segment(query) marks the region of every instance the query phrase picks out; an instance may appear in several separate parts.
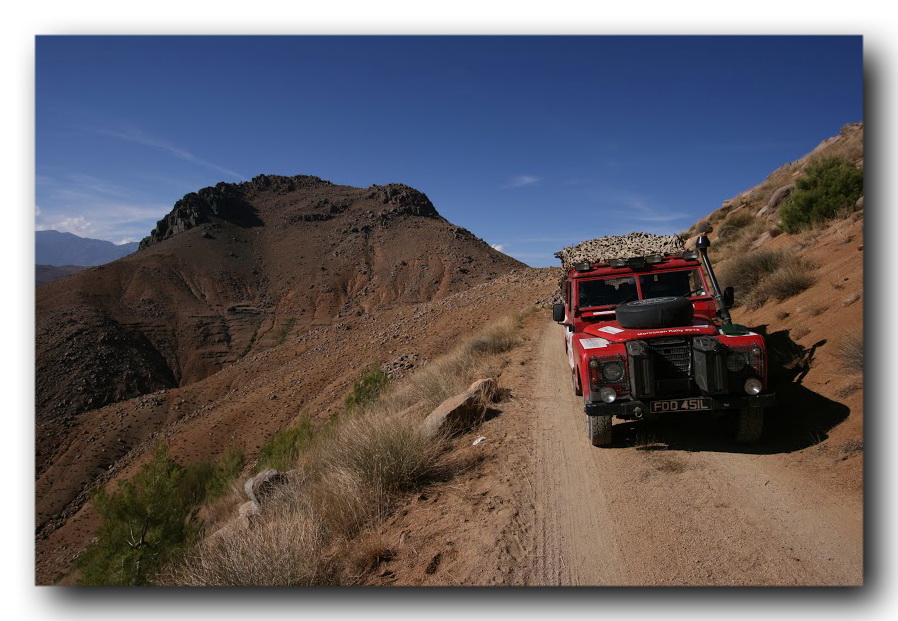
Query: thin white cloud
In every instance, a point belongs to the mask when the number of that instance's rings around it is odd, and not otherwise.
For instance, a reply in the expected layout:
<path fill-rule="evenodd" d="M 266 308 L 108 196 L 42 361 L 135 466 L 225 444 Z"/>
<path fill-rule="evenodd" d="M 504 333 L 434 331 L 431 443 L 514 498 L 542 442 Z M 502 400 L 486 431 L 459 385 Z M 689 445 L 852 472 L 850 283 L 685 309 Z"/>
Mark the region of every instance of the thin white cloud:
<path fill-rule="evenodd" d="M 508 188 L 517 188 L 524 187 L 536 184 L 543 180 L 541 177 L 530 175 L 519 175 L 510 179 L 503 187 Z"/>
<path fill-rule="evenodd" d="M 500 244 L 491 244 L 491 247 L 496 250 L 504 253 L 504 245 Z"/>
<path fill-rule="evenodd" d="M 200 158 L 189 151 L 180 147 L 152 137 L 138 129 L 130 129 L 123 132 L 104 129 L 93 130 L 98 134 L 119 139 L 164 151 L 177 158 L 186 161 L 220 172 L 240 180 L 245 180 L 246 176 L 240 173 Z"/>
<path fill-rule="evenodd" d="M 61 232 L 68 232 L 83 237 L 94 237 L 96 232 L 96 226 L 83 217 L 47 216 L 39 214 L 35 227 L 37 231 L 54 230 Z"/>
<path fill-rule="evenodd" d="M 627 210 L 622 216 L 623 221 L 631 220 L 639 222 L 652 223 L 665 223 L 674 222 L 691 218 L 688 214 L 670 211 L 666 206 L 652 202 L 648 199 L 644 197 L 632 194 L 625 194 L 615 197 L 617 201 L 624 204 Z"/>
<path fill-rule="evenodd" d="M 141 239 L 148 235 L 157 222 L 171 209 L 171 205 L 159 204 L 141 198 L 115 185 L 89 175 L 68 174 L 55 178 L 43 175 L 39 180 L 41 197 L 41 204 L 35 206 L 35 230 L 53 230 L 72 233 L 80 236 L 107 240 L 119 243 Z"/>

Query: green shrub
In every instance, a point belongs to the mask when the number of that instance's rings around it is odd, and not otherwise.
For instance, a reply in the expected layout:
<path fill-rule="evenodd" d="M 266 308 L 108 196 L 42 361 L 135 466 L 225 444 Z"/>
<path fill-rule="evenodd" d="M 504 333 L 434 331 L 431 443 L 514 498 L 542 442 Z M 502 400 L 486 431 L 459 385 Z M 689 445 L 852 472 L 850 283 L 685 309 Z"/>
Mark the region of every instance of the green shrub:
<path fill-rule="evenodd" d="M 385 372 L 378 368 L 373 368 L 363 373 L 359 380 L 355 381 L 352 393 L 345 399 L 345 406 L 348 413 L 376 400 L 378 396 L 382 393 L 389 383 L 389 375 Z"/>
<path fill-rule="evenodd" d="M 291 468 L 301 453 L 307 450 L 312 444 L 316 433 L 311 424 L 311 419 L 307 414 L 300 418 L 298 423 L 275 433 L 263 447 L 260 451 L 255 470 L 260 471 L 266 468 L 272 468 L 279 471 L 284 471 Z"/>
<path fill-rule="evenodd" d="M 279 334 L 278 339 L 278 345 L 283 344 L 296 322 L 296 318 L 290 317 L 285 323 Z"/>
<path fill-rule="evenodd" d="M 148 585 L 154 582 L 158 573 L 170 559 L 177 555 L 196 534 L 195 506 L 185 485 L 184 470 L 168 456 L 166 446 L 159 444 L 151 457 L 131 480 L 120 482 L 116 491 L 110 492 L 100 487 L 93 497 L 93 505 L 102 520 L 95 540 L 78 560 L 77 567 L 80 571 L 79 582 L 84 585 Z"/>
<path fill-rule="evenodd" d="M 834 218 L 841 212 L 854 210 L 856 201 L 863 195 L 864 172 L 843 158 L 823 158 L 805 168 L 806 175 L 796 180 L 796 189 L 783 203 L 779 211 L 783 230 L 789 233 L 794 233 Z"/>
<path fill-rule="evenodd" d="M 195 505 L 214 500 L 219 497 L 227 490 L 229 485 L 241 472 L 245 462 L 245 457 L 242 452 L 237 449 L 231 449 L 214 462 L 205 460 L 189 464 L 184 468 L 183 483 L 184 490 L 188 501 Z"/>

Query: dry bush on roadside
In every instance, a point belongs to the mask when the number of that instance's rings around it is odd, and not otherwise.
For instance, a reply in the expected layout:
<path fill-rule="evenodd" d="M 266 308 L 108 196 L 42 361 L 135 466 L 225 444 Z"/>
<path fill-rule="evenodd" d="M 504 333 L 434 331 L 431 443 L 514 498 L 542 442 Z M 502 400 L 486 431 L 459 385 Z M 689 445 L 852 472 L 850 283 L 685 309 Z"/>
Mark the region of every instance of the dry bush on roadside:
<path fill-rule="evenodd" d="M 756 308 L 772 298 L 781 301 L 794 296 L 809 288 L 816 282 L 817 278 L 813 272 L 810 264 L 796 259 L 795 262 L 783 265 L 761 281 L 754 289 L 750 298 L 745 304 L 750 308 Z"/>
<path fill-rule="evenodd" d="M 301 586 L 337 584 L 337 576 L 325 553 L 327 539 L 322 522 L 313 515 L 308 507 L 291 501 L 282 495 L 267 504 L 264 516 L 255 517 L 251 527 L 208 538 L 199 544 L 181 565 L 173 569 L 165 583 L 183 586 Z"/>
<path fill-rule="evenodd" d="M 845 337 L 838 345 L 837 353 L 843 368 L 848 371 L 862 373 L 864 368 L 864 337 L 862 327 L 855 332 Z"/>
<path fill-rule="evenodd" d="M 734 237 L 743 232 L 743 228 L 756 221 L 753 215 L 747 211 L 743 211 L 734 213 L 725 218 L 721 225 L 718 228 L 718 239 L 722 240 Z"/>
<path fill-rule="evenodd" d="M 509 317 L 498 322 L 482 333 L 469 340 L 464 349 L 470 355 L 494 355 L 506 352 L 515 347 L 519 341 L 518 335 L 520 326 L 520 319 Z"/>
<path fill-rule="evenodd" d="M 498 373 L 496 356 L 510 350 L 519 343 L 518 335 L 522 321 L 536 309 L 532 308 L 499 320 L 450 352 L 415 372 L 400 386 L 389 389 L 376 405 L 380 410 L 396 413 L 417 404 L 422 404 L 422 411 L 430 412 L 446 399 L 464 391 L 474 380 Z"/>
<path fill-rule="evenodd" d="M 738 255 L 722 264 L 719 273 L 722 286 L 734 286 L 736 293 L 736 303 L 744 305 L 750 309 L 758 308 L 770 299 L 784 300 L 808 288 L 817 281 L 814 272 L 816 265 L 800 257 L 791 255 L 784 251 L 759 250 L 745 254 Z"/>
<path fill-rule="evenodd" d="M 408 491 L 431 479 L 438 471 L 437 465 L 442 449 L 439 439 L 433 439 L 424 434 L 416 422 L 368 416 L 351 420 L 341 427 L 325 458 L 326 462 L 346 468 L 360 477 L 363 482 L 391 493 Z"/>
<path fill-rule="evenodd" d="M 750 253 L 734 256 L 721 265 L 719 276 L 722 286 L 732 286 L 736 287 L 737 296 L 752 289 L 762 279 L 788 261 L 789 257 L 786 252 L 771 250 L 760 250 Z"/>

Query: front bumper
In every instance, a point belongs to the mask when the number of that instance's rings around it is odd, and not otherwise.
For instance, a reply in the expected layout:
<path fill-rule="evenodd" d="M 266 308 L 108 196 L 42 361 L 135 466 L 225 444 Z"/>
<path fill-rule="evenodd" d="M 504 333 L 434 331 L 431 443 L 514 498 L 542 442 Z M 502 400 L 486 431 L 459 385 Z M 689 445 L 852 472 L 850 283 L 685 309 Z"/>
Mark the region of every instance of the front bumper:
<path fill-rule="evenodd" d="M 661 412 L 652 412 L 651 403 L 655 401 L 671 401 L 671 399 L 617 401 L 609 404 L 601 401 L 597 393 L 590 392 L 586 400 L 585 407 L 586 414 L 590 416 L 615 416 L 622 419 L 634 420 L 646 418 L 650 419 L 662 416 L 675 415 L 708 413 L 747 408 L 764 408 L 773 406 L 775 402 L 775 393 L 770 393 L 751 396 L 704 397 L 700 398 L 707 403 L 710 407 L 698 410 L 685 410 Z"/>

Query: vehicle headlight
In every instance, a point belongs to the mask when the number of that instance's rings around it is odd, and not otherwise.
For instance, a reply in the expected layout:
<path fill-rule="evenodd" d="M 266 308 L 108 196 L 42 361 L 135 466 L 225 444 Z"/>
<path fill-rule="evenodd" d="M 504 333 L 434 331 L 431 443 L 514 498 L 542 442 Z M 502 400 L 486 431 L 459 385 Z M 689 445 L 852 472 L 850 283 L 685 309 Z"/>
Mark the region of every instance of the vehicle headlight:
<path fill-rule="evenodd" d="M 762 385 L 760 381 L 756 378 L 750 378 L 746 380 L 744 386 L 745 392 L 750 395 L 759 395 L 762 389 Z"/>
<path fill-rule="evenodd" d="M 624 368 L 620 362 L 613 361 L 605 363 L 602 367 L 602 373 L 603 377 L 606 381 L 614 383 L 618 382 L 623 378 L 624 372 Z"/>
<path fill-rule="evenodd" d="M 732 373 L 737 373 L 743 371 L 747 363 L 744 355 L 737 352 L 731 352 L 727 357 L 726 361 L 727 369 Z"/>
<path fill-rule="evenodd" d="M 612 388 L 607 386 L 600 388 L 599 395 L 603 402 L 608 403 L 612 403 L 616 400 L 617 396 L 616 391 Z"/>

